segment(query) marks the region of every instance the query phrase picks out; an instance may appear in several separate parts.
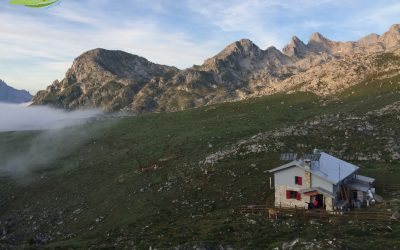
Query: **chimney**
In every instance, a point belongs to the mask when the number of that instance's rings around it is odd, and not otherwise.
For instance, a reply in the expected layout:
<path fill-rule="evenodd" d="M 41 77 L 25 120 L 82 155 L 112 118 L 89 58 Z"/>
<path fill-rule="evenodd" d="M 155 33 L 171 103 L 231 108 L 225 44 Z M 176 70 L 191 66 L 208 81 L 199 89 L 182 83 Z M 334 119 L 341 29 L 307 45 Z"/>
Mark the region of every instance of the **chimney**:
<path fill-rule="evenodd" d="M 311 170 L 311 160 L 309 159 L 304 159 L 304 165 L 306 170 Z"/>
<path fill-rule="evenodd" d="M 304 158 L 305 175 L 304 173 L 305 179 L 305 183 L 304 181 L 305 187 L 306 188 L 311 188 L 311 172 L 310 174 L 311 168 L 311 159 L 306 158 L 305 160 Z"/>

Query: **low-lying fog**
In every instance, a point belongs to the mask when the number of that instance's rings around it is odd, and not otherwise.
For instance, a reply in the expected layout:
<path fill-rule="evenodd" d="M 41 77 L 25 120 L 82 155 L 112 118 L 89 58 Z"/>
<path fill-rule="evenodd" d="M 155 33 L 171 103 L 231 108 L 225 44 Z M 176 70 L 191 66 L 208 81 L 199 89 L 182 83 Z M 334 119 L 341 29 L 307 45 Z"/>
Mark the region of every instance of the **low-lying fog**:
<path fill-rule="evenodd" d="M 79 126 L 73 126 L 85 123 L 89 119 L 97 116 L 102 113 L 97 110 L 92 110 L 68 112 L 47 107 L 34 107 L 26 105 L 22 105 L 0 104 L 0 132 L 15 131 L 20 131 L 24 130 L 29 131 L 35 130 L 29 139 L 20 136 L 19 132 L 8 134 L 0 134 L 0 176 L 20 177 L 28 175 L 37 169 L 53 166 L 57 166 L 57 160 L 61 157 L 66 156 L 84 144 L 97 133 L 96 129 Z"/>
<path fill-rule="evenodd" d="M 42 106 L 27 106 L 30 104 L 25 104 L 17 105 L 0 103 L 0 132 L 9 131 L 34 130 L 39 130 L 58 129 L 81 123 L 102 113 L 98 110 L 89 110 L 69 112 Z"/>

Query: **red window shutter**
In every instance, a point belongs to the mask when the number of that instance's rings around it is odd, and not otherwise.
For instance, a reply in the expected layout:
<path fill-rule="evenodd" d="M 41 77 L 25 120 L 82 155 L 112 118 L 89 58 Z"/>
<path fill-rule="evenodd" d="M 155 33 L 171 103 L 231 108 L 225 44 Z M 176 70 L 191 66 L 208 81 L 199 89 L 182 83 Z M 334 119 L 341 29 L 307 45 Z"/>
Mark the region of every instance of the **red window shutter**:
<path fill-rule="evenodd" d="M 298 185 L 302 185 L 302 177 L 297 177 L 297 179 Z"/>
<path fill-rule="evenodd" d="M 296 196 L 297 200 L 301 200 L 301 195 L 298 191 L 296 194 Z"/>
<path fill-rule="evenodd" d="M 289 199 L 291 198 L 291 191 L 290 190 L 286 190 L 286 198 Z"/>

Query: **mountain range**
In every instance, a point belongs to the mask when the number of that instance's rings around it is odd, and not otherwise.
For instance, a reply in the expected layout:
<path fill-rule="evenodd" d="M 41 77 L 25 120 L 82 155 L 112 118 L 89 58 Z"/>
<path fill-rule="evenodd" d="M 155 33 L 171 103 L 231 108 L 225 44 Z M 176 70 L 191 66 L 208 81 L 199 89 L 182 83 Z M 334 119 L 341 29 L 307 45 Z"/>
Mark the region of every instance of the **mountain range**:
<path fill-rule="evenodd" d="M 16 104 L 29 102 L 32 100 L 32 96 L 28 91 L 24 90 L 18 90 L 11 87 L 7 85 L 4 81 L 0 79 L 0 102 L 9 103 L 18 103 Z"/>
<path fill-rule="evenodd" d="M 307 91 L 323 96 L 339 93 L 347 88 L 363 81 L 395 74 L 400 68 L 398 61 L 400 57 L 400 24 L 394 24 L 383 35 L 371 34 L 352 42 L 342 42 L 330 40 L 319 33 L 313 33 L 306 44 L 295 36 L 282 50 L 272 47 L 262 50 L 249 39 L 243 39 L 229 45 L 216 55 L 204 61 L 203 65 L 198 65 L 182 70 L 172 67 L 153 63 L 144 58 L 121 51 L 113 51 L 102 49 L 95 49 L 84 53 L 74 60 L 73 64 L 61 81 L 56 80 L 45 90 L 38 92 L 32 102 L 37 105 L 48 105 L 68 109 L 75 109 L 87 107 L 98 107 L 106 111 L 157 112 L 182 110 L 222 102 L 238 100 L 280 92 Z"/>

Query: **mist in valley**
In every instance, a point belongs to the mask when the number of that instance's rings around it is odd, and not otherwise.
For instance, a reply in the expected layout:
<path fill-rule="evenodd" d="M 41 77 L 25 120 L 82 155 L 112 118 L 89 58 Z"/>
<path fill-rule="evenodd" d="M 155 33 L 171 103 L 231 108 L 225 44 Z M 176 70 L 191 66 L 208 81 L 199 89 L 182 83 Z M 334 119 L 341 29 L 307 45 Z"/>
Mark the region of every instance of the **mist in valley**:
<path fill-rule="evenodd" d="M 0 104 L 0 176 L 21 177 L 29 175 L 34 171 L 39 169 L 52 167 L 56 160 L 61 157 L 66 156 L 88 141 L 91 137 L 97 133 L 96 129 L 89 129 L 85 124 L 92 119 L 102 114 L 100 110 L 88 110 L 69 112 L 48 107 L 35 107 L 24 105 L 20 105 Z"/>

